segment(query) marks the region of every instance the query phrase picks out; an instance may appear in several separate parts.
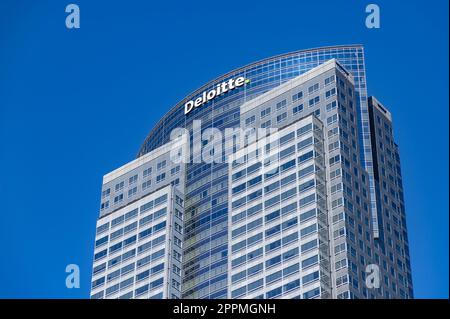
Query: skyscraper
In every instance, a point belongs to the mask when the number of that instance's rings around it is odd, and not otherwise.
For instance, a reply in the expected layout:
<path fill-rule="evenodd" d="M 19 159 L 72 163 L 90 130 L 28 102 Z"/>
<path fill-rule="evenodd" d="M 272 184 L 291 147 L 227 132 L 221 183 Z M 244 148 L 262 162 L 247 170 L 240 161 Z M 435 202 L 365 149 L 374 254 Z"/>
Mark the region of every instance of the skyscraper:
<path fill-rule="evenodd" d="M 97 229 L 91 296 L 98 298 L 409 298 L 413 296 L 398 148 L 393 141 L 390 113 L 374 98 L 367 99 L 363 50 L 361 45 L 322 48 L 295 52 L 267 59 L 233 71 L 206 84 L 175 105 L 158 123 L 144 142 L 137 159 L 104 177 L 101 206 Z M 227 139 L 227 129 L 240 130 L 243 139 L 234 135 Z M 182 152 L 186 161 L 173 161 Z M 264 133 L 252 135 L 252 129 L 262 129 Z"/>

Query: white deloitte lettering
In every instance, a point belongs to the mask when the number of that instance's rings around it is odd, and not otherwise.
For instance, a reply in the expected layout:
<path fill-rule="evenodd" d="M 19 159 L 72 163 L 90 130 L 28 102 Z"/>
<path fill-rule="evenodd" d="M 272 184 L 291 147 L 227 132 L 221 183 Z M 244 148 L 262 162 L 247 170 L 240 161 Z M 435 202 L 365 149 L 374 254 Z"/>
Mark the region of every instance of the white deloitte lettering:
<path fill-rule="evenodd" d="M 243 85 L 250 82 L 250 80 L 243 77 L 237 77 L 239 78 L 229 80 L 221 83 L 216 86 L 216 88 L 209 91 L 208 92 L 204 91 L 199 97 L 194 100 L 191 100 L 185 103 L 185 114 L 188 114 L 194 107 L 197 108 L 210 101 L 216 97 Z"/>

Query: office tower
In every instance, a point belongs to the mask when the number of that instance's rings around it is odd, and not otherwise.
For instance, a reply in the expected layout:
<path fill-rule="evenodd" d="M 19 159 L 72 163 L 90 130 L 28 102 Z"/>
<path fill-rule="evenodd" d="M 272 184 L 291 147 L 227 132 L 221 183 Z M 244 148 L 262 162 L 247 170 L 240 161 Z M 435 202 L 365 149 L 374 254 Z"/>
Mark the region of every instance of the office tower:
<path fill-rule="evenodd" d="M 367 246 L 372 247 L 371 237 L 368 186 L 368 178 L 359 161 L 358 133 L 353 77 L 333 59 L 242 105 L 240 110 L 244 125 L 267 126 L 278 128 L 277 137 L 263 137 L 256 148 L 258 156 L 250 156 L 255 150 L 247 150 L 253 143 L 235 153 L 238 159 L 244 156 L 248 158 L 232 164 L 230 194 L 231 207 L 230 241 L 231 266 L 231 297 L 270 298 L 280 297 L 293 298 L 343 298 L 360 295 L 364 275 L 359 271 L 352 275 L 350 268 L 363 269 L 371 261 L 372 253 L 359 248 L 357 244 L 361 239 Z M 350 247 L 355 249 L 355 257 L 351 256 Z M 354 281 L 359 283 L 357 287 L 348 284 Z"/>
<path fill-rule="evenodd" d="M 263 60 L 230 72 L 206 84 L 175 105 L 157 124 L 146 139 L 138 153 L 138 160 L 166 148 L 177 128 L 185 129 L 188 135 L 189 161 L 183 165 L 166 162 L 166 170 L 179 166 L 177 189 L 184 197 L 182 229 L 181 285 L 169 283 L 178 293 L 164 294 L 164 298 L 342 298 L 412 298 L 412 289 L 403 204 L 398 162 L 394 168 L 397 187 L 392 187 L 398 209 L 385 218 L 386 203 L 379 187 L 380 153 L 377 148 L 370 116 L 371 99 L 367 99 L 363 47 L 356 45 L 331 47 L 299 51 Z M 289 167 L 289 176 L 281 174 L 265 180 L 265 165 L 261 167 L 261 180 L 255 194 L 246 188 L 254 181 L 242 176 L 245 184 L 231 178 L 239 167 L 230 165 L 228 155 L 247 151 L 253 143 L 236 145 L 224 139 L 203 138 L 208 129 L 226 130 L 252 127 L 277 130 L 277 135 L 286 131 L 295 136 L 280 148 L 279 156 L 286 146 L 296 163 Z M 98 227 L 109 214 L 115 214 L 128 202 L 117 202 L 114 198 L 130 190 L 113 187 L 103 199 Z M 109 273 L 125 263 L 95 272 L 92 283 L 104 276 L 104 282 L 98 282 L 91 296 L 105 298 L 100 293 L 116 283 L 117 279 L 108 280 Z M 368 288 L 365 281 L 371 265 L 380 266 L 380 288 Z M 283 239 L 290 234 L 298 233 L 297 245 L 290 242 L 293 251 L 284 249 Z M 110 260 L 110 247 L 117 242 L 105 239 L 105 260 Z M 298 135 L 298 129 L 309 124 L 314 128 L 303 137 Z M 266 262 L 273 257 L 281 258 L 280 263 L 267 268 Z M 141 285 L 136 271 L 133 286 L 135 296 Z M 159 177 L 158 186 L 170 185 L 172 180 Z M 305 142 L 304 137 L 311 142 L 306 153 L 298 145 Z M 313 170 L 300 177 L 300 169 L 311 169 L 308 160 L 314 163 Z M 250 207 L 249 199 L 260 201 L 261 209 Z M 253 247 L 256 253 L 262 252 L 261 261 L 252 260 Z M 129 176 L 115 174 L 117 185 Z M 211 144 L 220 145 L 225 154 L 218 154 Z M 276 215 L 277 209 L 281 215 L 266 222 L 266 214 Z M 247 258 L 243 266 L 235 267 L 238 258 Z M 219 161 L 204 161 L 205 152 Z M 142 172 L 137 178 L 140 185 L 146 182 Z M 233 193 L 233 188 L 245 186 L 245 191 Z M 137 188 L 136 198 L 148 194 Z M 280 202 L 264 206 L 273 197 Z M 249 276 L 248 272 L 252 266 L 257 273 Z M 154 174 L 151 183 L 157 183 L 158 174 Z M 284 253 L 294 255 L 284 262 Z M 300 162 L 300 156 L 310 156 L 304 162 Z M 240 206 L 232 206 L 238 200 L 244 203 Z M 227 89 L 225 93 L 219 93 L 218 87 Z M 253 142 L 265 142 L 263 136 Z M 282 248 L 277 251 L 278 239 Z M 270 225 L 274 229 L 266 235 Z M 291 193 L 284 194 L 286 186 Z M 294 170 L 298 177 L 293 181 Z M 95 261 L 94 268 L 102 263 Z M 141 244 L 137 238 L 136 248 Z M 168 258 L 167 267 L 172 267 Z M 123 295 L 119 285 L 119 296 Z"/>
<path fill-rule="evenodd" d="M 321 297 L 326 298 L 331 297 L 329 235 L 325 168 L 324 129 L 321 121 L 311 114 L 279 130 L 276 139 L 271 136 L 263 137 L 236 153 L 238 160 L 232 164 L 230 184 L 231 220 L 229 226 L 230 250 L 229 272 L 231 284 L 229 298 L 301 298 Z"/>
<path fill-rule="evenodd" d="M 386 290 L 385 298 L 400 296 L 413 298 L 412 279 L 409 252 L 409 247 L 406 221 L 405 208 L 399 150 L 398 145 L 394 142 L 391 113 L 374 97 L 369 97 L 370 126 L 372 134 L 373 164 L 378 207 L 377 211 L 380 228 L 380 240 L 375 241 L 380 251 L 376 261 L 382 268 L 383 276 L 382 280 L 391 287 L 392 291 Z"/>
<path fill-rule="evenodd" d="M 170 152 L 179 146 L 180 141 L 173 141 L 131 162 L 104 176 L 102 190 L 101 215 L 97 222 L 91 298 L 181 298 L 182 229 L 184 208 L 184 165 L 173 165 Z"/>

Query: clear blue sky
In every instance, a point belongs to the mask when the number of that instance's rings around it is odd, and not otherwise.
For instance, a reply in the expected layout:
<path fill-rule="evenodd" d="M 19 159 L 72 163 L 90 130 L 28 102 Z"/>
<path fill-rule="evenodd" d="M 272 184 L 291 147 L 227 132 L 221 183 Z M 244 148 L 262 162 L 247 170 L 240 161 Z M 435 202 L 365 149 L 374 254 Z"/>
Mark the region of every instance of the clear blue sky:
<path fill-rule="evenodd" d="M 448 1 L 376 1 L 381 10 L 381 29 L 365 29 L 365 7 L 371 1 L 209 1 L 204 3 L 189 1 L 117 1 L 59 0 L 35 1 L 1 0 L 0 5 L 0 221 L 0 297 L 55 298 L 88 298 L 95 225 L 99 204 L 102 175 L 133 159 L 150 129 L 173 104 L 204 83 L 232 69 L 266 57 L 295 50 L 328 45 L 363 43 L 366 51 L 368 90 L 390 109 L 393 115 L 395 140 L 400 144 L 415 291 L 416 297 L 448 297 L 449 140 L 448 57 Z M 78 31 L 65 29 L 65 6 L 71 2 L 79 4 L 81 11 L 81 27 Z M 69 290 L 65 286 L 65 268 L 71 262 L 81 267 L 81 288 Z"/>

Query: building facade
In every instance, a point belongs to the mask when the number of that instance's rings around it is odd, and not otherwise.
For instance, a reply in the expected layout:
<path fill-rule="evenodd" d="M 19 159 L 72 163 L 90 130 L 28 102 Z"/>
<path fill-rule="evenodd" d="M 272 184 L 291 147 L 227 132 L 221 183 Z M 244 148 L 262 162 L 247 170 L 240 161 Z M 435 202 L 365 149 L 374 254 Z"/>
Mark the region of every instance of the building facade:
<path fill-rule="evenodd" d="M 184 204 L 184 185 L 185 165 L 174 165 L 169 152 L 181 146 L 180 141 L 174 141 L 137 159 L 104 176 L 102 190 L 102 199 L 101 214 L 97 223 L 91 293 L 91 298 L 146 298 L 181 298 L 182 243 Z"/>
<path fill-rule="evenodd" d="M 393 141 L 390 113 L 374 98 L 367 98 L 363 47 L 358 45 L 304 50 L 263 60 L 233 71 L 206 84 L 175 105 L 156 125 L 142 145 L 137 159 L 104 177 L 100 215 L 98 220 L 91 297 L 96 298 L 333 298 L 409 298 L 413 296 L 398 148 Z M 154 200 L 161 196 L 164 191 L 168 199 L 164 217 L 167 227 L 146 239 L 138 237 L 147 228 L 139 224 L 142 219 L 158 210 L 142 211 L 145 199 Z M 153 255 L 158 247 L 150 243 L 148 251 L 138 247 L 158 238 L 157 233 L 165 234 L 164 272 L 152 272 L 153 263 L 141 267 L 139 261 Z M 275 134 L 265 135 L 240 141 L 222 139 L 215 134 L 231 128 L 244 130 L 261 128 L 276 130 Z M 370 287 L 366 283 L 371 267 L 379 267 L 379 287 Z M 250 162 L 244 153 L 251 154 L 253 146 L 264 144 L 263 157 Z M 183 163 L 174 162 L 170 154 L 182 148 L 188 155 Z M 111 274 L 133 263 L 134 270 L 111 279 Z M 124 231 L 129 224 L 137 227 L 119 239 L 113 233 Z M 184 129 L 184 139 L 173 140 L 175 129 Z M 137 254 L 124 262 L 123 255 L 134 248 Z M 124 215 L 123 226 L 111 223 Z M 128 220 L 126 214 L 138 208 L 136 215 Z M 238 164 L 231 159 L 240 156 L 246 159 Z M 137 236 L 134 243 L 124 243 L 131 236 Z M 120 263 L 111 261 L 121 253 Z M 193 106 L 187 114 L 186 105 Z"/>

